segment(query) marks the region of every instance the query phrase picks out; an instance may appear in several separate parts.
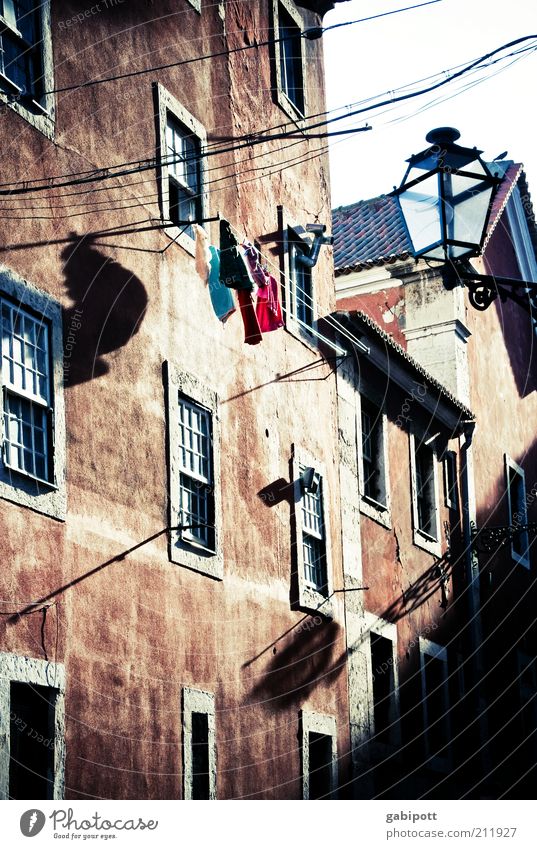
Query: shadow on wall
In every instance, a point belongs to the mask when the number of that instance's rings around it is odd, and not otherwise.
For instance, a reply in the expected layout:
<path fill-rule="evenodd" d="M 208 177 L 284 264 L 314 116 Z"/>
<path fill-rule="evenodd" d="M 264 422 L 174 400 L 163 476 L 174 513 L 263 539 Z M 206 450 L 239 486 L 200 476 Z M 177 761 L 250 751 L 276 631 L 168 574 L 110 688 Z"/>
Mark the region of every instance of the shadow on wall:
<path fill-rule="evenodd" d="M 308 621 L 308 630 L 305 625 L 295 629 L 289 636 L 283 648 L 274 646 L 272 658 L 263 670 L 255 673 L 257 679 L 251 691 L 251 698 L 260 702 L 267 710 L 284 709 L 290 706 L 302 704 L 308 695 L 319 686 L 326 687 L 333 683 L 344 668 L 342 658 L 335 664 L 336 647 L 341 637 L 341 630 L 339 625 L 333 621 L 327 621 L 320 616 Z"/>
<path fill-rule="evenodd" d="M 111 369 L 104 356 L 126 345 L 138 331 L 148 303 L 147 293 L 140 279 L 122 265 L 94 248 L 92 234 L 80 237 L 75 233 L 70 233 L 70 243 L 63 250 L 61 255 L 64 262 L 65 287 L 74 304 L 63 311 L 64 343 L 64 377 L 66 386 L 75 385 L 106 374 Z"/>

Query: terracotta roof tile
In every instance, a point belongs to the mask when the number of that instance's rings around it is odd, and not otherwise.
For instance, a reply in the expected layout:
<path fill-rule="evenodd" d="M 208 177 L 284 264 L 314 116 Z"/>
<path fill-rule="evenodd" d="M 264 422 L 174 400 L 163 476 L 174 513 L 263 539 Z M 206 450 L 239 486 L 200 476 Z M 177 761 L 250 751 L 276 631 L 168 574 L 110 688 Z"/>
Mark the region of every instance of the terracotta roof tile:
<path fill-rule="evenodd" d="M 334 260 L 337 273 L 346 273 L 376 263 L 381 263 L 408 256 L 411 248 L 397 200 L 389 196 L 382 196 L 359 202 L 333 210 Z"/>

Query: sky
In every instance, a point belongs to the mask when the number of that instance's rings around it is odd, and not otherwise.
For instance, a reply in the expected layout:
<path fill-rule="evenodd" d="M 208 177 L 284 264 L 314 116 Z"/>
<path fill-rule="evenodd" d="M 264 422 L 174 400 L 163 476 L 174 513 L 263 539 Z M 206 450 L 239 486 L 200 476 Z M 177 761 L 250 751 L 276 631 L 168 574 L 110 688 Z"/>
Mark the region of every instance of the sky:
<path fill-rule="evenodd" d="M 427 147 L 425 136 L 430 129 L 441 126 L 454 126 L 461 132 L 460 144 L 484 150 L 484 158 L 493 159 L 507 150 L 508 157 L 524 164 L 535 204 L 537 199 L 537 52 L 527 52 L 481 71 L 479 75 L 462 77 L 432 93 L 334 124 L 331 130 L 371 124 L 372 130 L 347 137 L 335 137 L 331 143 L 332 206 L 337 207 L 388 192 L 401 183 L 409 156 Z M 440 0 L 432 5 L 326 32 L 324 38 L 327 91 L 327 109 L 332 110 L 378 95 L 384 100 L 394 90 L 471 61 L 514 39 L 527 35 L 537 34 L 537 2 L 533 0 Z M 347 0 L 326 14 L 323 21 L 325 27 L 409 6 L 421 0 L 387 0 L 367 3 L 362 0 Z M 437 97 L 446 100 L 422 111 Z"/>

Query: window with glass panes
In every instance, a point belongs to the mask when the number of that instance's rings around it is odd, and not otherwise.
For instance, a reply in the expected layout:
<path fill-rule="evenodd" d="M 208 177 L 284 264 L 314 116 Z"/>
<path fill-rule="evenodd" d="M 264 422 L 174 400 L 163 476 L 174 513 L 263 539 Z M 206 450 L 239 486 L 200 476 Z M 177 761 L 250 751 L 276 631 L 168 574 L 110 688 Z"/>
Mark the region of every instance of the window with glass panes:
<path fill-rule="evenodd" d="M 306 584 L 318 591 L 325 592 L 327 584 L 325 529 L 323 513 L 322 479 L 320 479 L 318 489 L 314 492 L 304 490 L 302 494 L 302 535 L 304 574 Z M 300 475 L 305 471 L 305 467 L 300 466 Z"/>
<path fill-rule="evenodd" d="M 212 451 L 211 447 L 212 431 L 211 412 L 179 395 L 179 438 L 180 470 L 179 491 L 181 524 L 186 527 L 182 534 L 183 539 L 192 541 L 212 550 L 215 544 Z"/>
<path fill-rule="evenodd" d="M 168 115 L 166 131 L 166 159 L 169 181 L 169 217 L 172 222 L 183 228 L 185 220 L 195 222 L 200 220 L 202 216 L 200 145 L 199 139 L 194 134 Z M 194 234 L 192 227 L 185 227 L 183 231 L 193 238 Z"/>
<path fill-rule="evenodd" d="M 41 3 L 33 0 L 0 0 L 0 73 L 8 90 L 10 86 L 26 95 L 38 100 L 43 91 L 42 44 L 40 13 Z"/>
<path fill-rule="evenodd" d="M 3 439 L 3 459 L 6 466 L 13 470 L 45 482 L 51 482 L 51 384 L 48 323 L 9 301 L 0 300 L 2 336 Z"/>
<path fill-rule="evenodd" d="M 437 539 L 436 498 L 436 490 L 434 468 L 434 452 L 427 446 L 422 444 L 415 448 L 415 458 L 416 490 L 418 530 L 432 538 Z"/>
<path fill-rule="evenodd" d="M 290 289 L 289 293 L 290 301 L 289 307 L 290 317 L 299 323 L 307 329 L 313 327 L 314 321 L 313 294 L 312 276 L 311 269 L 301 262 L 299 258 L 300 254 L 307 253 L 308 245 L 300 240 L 291 228 L 289 232 L 290 254 Z"/>
<path fill-rule="evenodd" d="M 280 64 L 280 83 L 281 89 L 293 105 L 300 113 L 304 115 L 304 86 L 302 56 L 302 38 L 300 28 L 280 2 L 278 6 L 278 17 L 279 25 L 278 29 Z"/>
<path fill-rule="evenodd" d="M 383 436 L 383 414 L 381 409 L 362 398 L 361 403 L 361 426 L 363 495 L 385 508 L 387 502 L 386 481 Z"/>

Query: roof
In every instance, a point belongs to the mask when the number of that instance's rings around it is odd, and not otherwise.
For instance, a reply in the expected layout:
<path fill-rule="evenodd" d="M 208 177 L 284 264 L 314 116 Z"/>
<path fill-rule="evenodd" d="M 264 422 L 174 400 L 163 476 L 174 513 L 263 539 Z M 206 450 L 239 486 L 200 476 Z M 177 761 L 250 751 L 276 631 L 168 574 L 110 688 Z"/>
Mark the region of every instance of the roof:
<path fill-rule="evenodd" d="M 383 195 L 333 210 L 334 262 L 337 275 L 346 274 L 367 268 L 409 258 L 412 254 L 412 248 L 397 198 Z M 532 240 L 537 253 L 537 228 L 522 164 L 507 160 L 501 162 L 488 163 L 493 173 L 504 178 L 498 189 L 493 202 L 485 246 L 495 229 L 516 185 L 519 184 Z"/>
<path fill-rule="evenodd" d="M 438 391 L 442 397 L 461 412 L 461 421 L 475 421 L 475 416 L 456 396 L 434 377 L 396 341 L 364 312 L 359 310 L 346 313 L 341 311 L 339 315 L 347 315 L 361 323 L 367 331 L 371 331 L 402 360 L 408 369 L 418 373 L 430 386 Z"/>
<path fill-rule="evenodd" d="M 412 248 L 400 210 L 399 204 L 396 198 L 385 195 L 371 199 L 359 201 L 333 210 L 332 231 L 334 238 L 334 262 L 337 273 L 347 273 L 367 267 L 373 264 L 382 264 L 410 256 Z"/>

